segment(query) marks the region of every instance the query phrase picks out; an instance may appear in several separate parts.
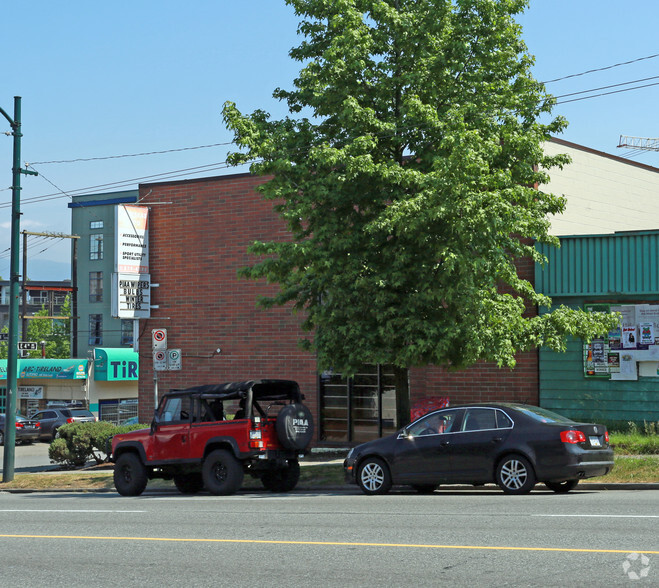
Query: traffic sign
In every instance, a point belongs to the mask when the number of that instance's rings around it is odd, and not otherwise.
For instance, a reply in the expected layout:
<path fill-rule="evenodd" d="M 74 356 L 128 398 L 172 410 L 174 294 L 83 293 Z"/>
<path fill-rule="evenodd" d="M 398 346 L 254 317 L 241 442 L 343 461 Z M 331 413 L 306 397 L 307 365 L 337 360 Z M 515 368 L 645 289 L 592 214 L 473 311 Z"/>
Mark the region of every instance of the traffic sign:
<path fill-rule="evenodd" d="M 168 356 L 167 365 L 168 370 L 176 371 L 181 370 L 182 359 L 181 358 L 181 349 L 169 349 L 167 352 Z"/>
<path fill-rule="evenodd" d="M 152 329 L 152 346 L 153 350 L 167 350 L 167 329 Z"/>
<path fill-rule="evenodd" d="M 153 354 L 153 366 L 155 371 L 167 371 L 167 354 L 165 350 L 156 350 Z"/>
<path fill-rule="evenodd" d="M 6 341 L 5 342 L 9 340 L 9 333 L 0 333 L 0 342 L 2 341 Z"/>
<path fill-rule="evenodd" d="M 18 350 L 37 350 L 39 345 L 35 342 L 18 342 Z"/>

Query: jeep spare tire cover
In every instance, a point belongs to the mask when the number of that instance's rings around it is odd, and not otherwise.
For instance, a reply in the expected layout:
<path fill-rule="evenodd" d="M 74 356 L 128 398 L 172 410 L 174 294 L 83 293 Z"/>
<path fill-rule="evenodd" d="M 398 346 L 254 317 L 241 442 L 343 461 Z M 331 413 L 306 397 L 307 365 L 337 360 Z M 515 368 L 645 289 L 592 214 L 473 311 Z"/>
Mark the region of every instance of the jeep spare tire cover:
<path fill-rule="evenodd" d="M 276 424 L 276 429 L 278 438 L 282 446 L 287 449 L 292 449 L 301 450 L 306 449 L 313 439 L 314 427 L 312 415 L 308 407 L 300 403 L 296 403 L 285 406 L 278 413 Z"/>

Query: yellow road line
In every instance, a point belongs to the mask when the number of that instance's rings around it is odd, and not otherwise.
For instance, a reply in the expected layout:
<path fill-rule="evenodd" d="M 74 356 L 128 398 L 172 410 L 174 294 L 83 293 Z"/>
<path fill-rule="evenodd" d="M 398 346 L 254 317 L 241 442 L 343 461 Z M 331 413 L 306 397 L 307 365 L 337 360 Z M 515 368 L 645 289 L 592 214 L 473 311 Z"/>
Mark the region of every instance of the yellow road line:
<path fill-rule="evenodd" d="M 581 553 L 615 553 L 626 554 L 634 552 L 641 554 L 659 554 L 659 551 L 635 549 L 628 549 L 624 550 L 616 549 L 568 548 L 535 547 L 493 546 L 459 545 L 420 544 L 394 543 L 346 542 L 318 541 L 261 540 L 241 539 L 183 538 L 151 537 L 131 537 L 56 535 L 1 534 L 0 534 L 0 538 L 26 538 L 49 539 L 94 540 L 121 541 L 181 542 L 200 543 L 266 544 L 276 545 L 317 546 L 364 547 L 414 548 L 427 549 L 452 549 L 475 550 L 510 551 L 566 552 Z"/>

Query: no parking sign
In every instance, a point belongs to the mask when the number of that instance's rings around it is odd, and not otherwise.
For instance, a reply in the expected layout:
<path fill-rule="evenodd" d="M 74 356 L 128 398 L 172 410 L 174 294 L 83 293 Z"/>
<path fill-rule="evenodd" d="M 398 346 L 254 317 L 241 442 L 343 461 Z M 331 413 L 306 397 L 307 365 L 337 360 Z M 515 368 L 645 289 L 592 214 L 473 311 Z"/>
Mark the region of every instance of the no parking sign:
<path fill-rule="evenodd" d="M 166 351 L 162 350 L 157 350 L 153 352 L 153 365 L 155 371 L 163 371 L 167 370 L 167 355 Z"/>
<path fill-rule="evenodd" d="M 159 350 L 167 350 L 167 329 L 152 329 L 152 348 L 154 351 Z"/>

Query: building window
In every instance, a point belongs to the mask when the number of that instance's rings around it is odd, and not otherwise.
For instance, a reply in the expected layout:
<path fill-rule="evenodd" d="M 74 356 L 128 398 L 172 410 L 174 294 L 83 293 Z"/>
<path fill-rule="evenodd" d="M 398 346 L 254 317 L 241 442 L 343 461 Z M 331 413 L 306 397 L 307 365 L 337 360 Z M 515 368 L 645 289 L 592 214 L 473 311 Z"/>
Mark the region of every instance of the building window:
<path fill-rule="evenodd" d="M 89 277 L 89 301 L 90 303 L 103 301 L 103 272 L 90 272 Z"/>
<path fill-rule="evenodd" d="M 98 345 L 102 345 L 103 341 L 103 334 L 102 330 L 103 316 L 102 314 L 90 314 L 89 317 L 89 335 L 88 344 L 96 346 Z"/>
<path fill-rule="evenodd" d="M 102 220 L 97 220 L 95 221 L 90 221 L 89 229 L 99 229 L 103 228 L 104 225 Z"/>
<path fill-rule="evenodd" d="M 121 319 L 121 345 L 133 345 L 133 319 Z"/>
<path fill-rule="evenodd" d="M 90 260 L 103 260 L 103 234 L 90 234 Z"/>
<path fill-rule="evenodd" d="M 321 426 L 321 439 L 325 441 L 344 442 L 362 442 L 372 440 L 397 431 L 396 414 L 396 394 L 393 367 L 384 365 L 364 365 L 353 377 L 348 379 L 338 374 L 327 372 L 320 375 Z"/>

